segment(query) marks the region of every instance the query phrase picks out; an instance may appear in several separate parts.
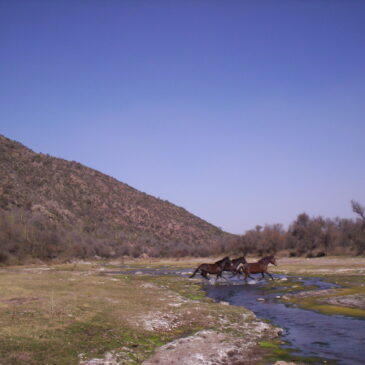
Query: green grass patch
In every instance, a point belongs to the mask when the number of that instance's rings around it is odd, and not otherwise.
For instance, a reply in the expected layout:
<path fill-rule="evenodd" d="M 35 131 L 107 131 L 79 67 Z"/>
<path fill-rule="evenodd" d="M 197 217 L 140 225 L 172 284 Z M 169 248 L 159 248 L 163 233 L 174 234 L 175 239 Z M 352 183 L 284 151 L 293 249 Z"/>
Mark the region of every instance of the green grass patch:
<path fill-rule="evenodd" d="M 266 355 L 261 363 L 263 365 L 268 363 L 272 364 L 278 361 L 294 362 L 296 363 L 310 365 L 318 365 L 323 364 L 334 365 L 338 363 L 336 361 L 324 359 L 319 357 L 312 357 L 302 356 L 295 353 L 299 351 L 290 347 L 286 344 L 286 347 L 283 347 L 284 344 L 277 341 L 261 341 L 260 346 Z"/>
<path fill-rule="evenodd" d="M 365 320 L 365 310 L 340 306 L 325 304 L 312 303 L 312 302 L 305 301 L 305 302 L 300 305 L 302 308 L 312 310 L 328 315 L 340 315 L 360 318 Z"/>
<path fill-rule="evenodd" d="M 287 302 L 295 304 L 304 309 L 313 310 L 328 315 L 341 315 L 365 319 L 365 310 L 362 308 L 355 308 L 347 306 L 334 304 L 327 302 L 333 298 L 339 298 L 354 295 L 365 295 L 364 277 L 361 276 L 320 275 L 324 280 L 343 286 L 342 288 L 333 289 L 330 291 L 324 291 L 323 295 L 317 292 L 313 296 L 308 292 L 308 296 L 299 298 L 291 297 L 285 301 Z M 309 286 L 304 289 L 309 289 Z"/>

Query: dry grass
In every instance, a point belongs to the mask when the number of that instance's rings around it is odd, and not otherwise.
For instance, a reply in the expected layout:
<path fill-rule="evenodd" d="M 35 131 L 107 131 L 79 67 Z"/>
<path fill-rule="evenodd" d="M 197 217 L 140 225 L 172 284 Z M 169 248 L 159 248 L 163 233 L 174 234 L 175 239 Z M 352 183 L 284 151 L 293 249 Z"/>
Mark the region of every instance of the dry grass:
<path fill-rule="evenodd" d="M 278 266 L 274 266 L 270 265 L 270 271 L 277 273 L 283 273 L 294 274 L 303 273 L 308 274 L 325 273 L 329 274 L 339 272 L 346 274 L 358 273 L 359 275 L 365 274 L 365 256 L 359 256 L 355 257 L 349 256 L 329 256 L 318 258 L 294 258 L 282 257 L 278 254 L 277 258 Z M 221 259 L 224 255 L 218 256 L 200 257 L 166 258 L 127 258 L 123 260 L 116 260 L 111 262 L 115 265 L 131 265 L 139 267 L 155 267 L 164 266 L 176 268 L 194 268 L 200 264 L 206 262 L 214 262 Z M 261 258 L 257 256 L 246 256 L 247 262 L 255 262 Z M 231 259 L 238 255 L 230 255 Z"/>
<path fill-rule="evenodd" d="M 365 275 L 365 257 L 362 256 L 356 257 L 330 256 L 332 257 L 310 258 L 278 258 L 278 267 L 271 267 L 271 271 L 280 273 L 301 274 L 330 274 L 328 275 L 339 273 L 345 275 Z"/>
<path fill-rule="evenodd" d="M 243 308 L 221 305 L 206 298 L 199 284 L 182 278 L 120 275 L 104 275 L 96 264 L 54 266 L 52 267 L 16 267 L 0 270 L 0 277 L 0 364 L 14 365 L 21 364 L 77 364 L 92 358 L 101 358 L 111 350 L 123 364 L 138 364 L 151 355 L 157 347 L 178 338 L 206 329 L 234 333 L 239 337 L 253 331 L 258 323 L 250 312 Z"/>

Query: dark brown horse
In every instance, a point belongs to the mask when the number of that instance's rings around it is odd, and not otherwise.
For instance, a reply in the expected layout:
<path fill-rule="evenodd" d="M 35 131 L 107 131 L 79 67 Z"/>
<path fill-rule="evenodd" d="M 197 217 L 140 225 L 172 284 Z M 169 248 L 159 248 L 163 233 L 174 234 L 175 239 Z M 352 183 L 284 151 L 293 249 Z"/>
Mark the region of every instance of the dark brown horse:
<path fill-rule="evenodd" d="M 242 272 L 238 271 L 237 272 L 237 267 L 241 264 L 246 264 L 247 262 L 244 255 L 235 259 L 231 260 L 231 264 L 227 263 L 226 264 L 223 270 L 224 271 L 228 271 L 232 273 L 234 275 L 230 276 L 233 277 Z"/>
<path fill-rule="evenodd" d="M 209 279 L 207 275 L 208 274 L 215 274 L 217 275 L 217 279 L 222 276 L 223 270 L 225 266 L 226 265 L 231 263 L 231 262 L 228 256 L 212 264 L 206 263 L 201 264 L 193 273 L 190 277 L 191 279 L 195 276 L 198 271 L 200 271 L 200 273 L 205 279 Z"/>
<path fill-rule="evenodd" d="M 250 263 L 242 264 L 238 265 L 237 270 L 238 271 L 245 274 L 245 279 L 246 281 L 248 276 L 252 279 L 255 279 L 249 274 L 255 274 L 260 273 L 262 274 L 262 278 L 264 278 L 264 274 L 266 274 L 273 280 L 274 280 L 273 276 L 267 271 L 268 266 L 270 263 L 276 266 L 277 266 L 276 260 L 273 254 L 272 256 L 267 256 L 255 263 Z"/>

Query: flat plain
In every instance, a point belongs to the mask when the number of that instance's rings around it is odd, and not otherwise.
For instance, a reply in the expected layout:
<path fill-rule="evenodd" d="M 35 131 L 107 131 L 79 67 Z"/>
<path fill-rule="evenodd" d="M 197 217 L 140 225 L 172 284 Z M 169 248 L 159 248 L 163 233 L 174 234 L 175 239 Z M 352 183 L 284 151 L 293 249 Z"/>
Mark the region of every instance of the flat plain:
<path fill-rule="evenodd" d="M 152 259 L 115 261 L 75 262 L 68 264 L 46 264 L 0 268 L 0 365 L 76 364 L 85 365 L 112 364 L 192 364 L 202 362 L 222 364 L 256 364 L 265 363 L 265 359 L 276 347 L 269 344 L 280 344 L 279 329 L 256 318 L 252 312 L 244 308 L 215 302 L 205 296 L 200 280 L 190 280 L 185 277 L 123 274 L 108 274 L 107 272 L 119 269 L 121 265 L 131 268 L 195 268 L 200 262 L 213 261 L 217 258 L 159 260 Z M 279 258 L 277 267 L 269 266 L 272 272 L 286 275 L 309 276 L 318 276 L 342 286 L 329 292 L 306 290 L 294 295 L 289 289 L 283 300 L 328 314 L 341 314 L 365 318 L 365 257 L 326 257 L 313 259 L 291 258 Z M 274 289 L 281 282 L 275 281 L 268 284 Z"/>

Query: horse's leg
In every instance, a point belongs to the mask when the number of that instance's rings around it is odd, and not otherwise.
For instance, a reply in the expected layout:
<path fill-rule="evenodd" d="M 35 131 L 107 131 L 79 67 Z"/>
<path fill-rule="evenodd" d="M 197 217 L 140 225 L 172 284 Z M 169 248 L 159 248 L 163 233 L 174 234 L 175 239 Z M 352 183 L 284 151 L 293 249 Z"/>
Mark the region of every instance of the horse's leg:
<path fill-rule="evenodd" d="M 252 279 L 253 280 L 257 280 L 250 275 L 252 273 L 248 271 L 246 274 L 247 275 L 246 277 L 247 279 L 247 276 Z"/>
<path fill-rule="evenodd" d="M 245 275 L 244 279 L 247 283 L 247 278 L 249 274 L 248 272 L 248 268 L 246 264 L 244 264 L 240 263 L 236 268 L 236 270 L 235 270 L 238 275 L 243 275 L 241 276 Z"/>
<path fill-rule="evenodd" d="M 199 270 L 199 267 L 198 267 L 189 278 L 193 278 Z"/>
<path fill-rule="evenodd" d="M 241 266 L 241 268 L 237 270 L 238 274 L 239 275 L 243 275 L 241 276 L 245 275 L 245 272 L 243 268 Z"/>
<path fill-rule="evenodd" d="M 233 275 L 230 277 L 232 278 L 238 276 L 239 279 L 239 275 L 242 274 L 242 273 L 236 270 L 233 272 L 232 271 Z"/>
<path fill-rule="evenodd" d="M 266 271 L 265 273 L 270 276 L 270 277 L 274 282 L 274 279 L 272 275 Z"/>
<path fill-rule="evenodd" d="M 221 271 L 216 274 L 216 280 L 217 282 L 219 278 L 223 278 L 223 279 L 227 280 L 223 275 L 223 270 Z"/>
<path fill-rule="evenodd" d="M 207 273 L 208 274 L 206 271 L 202 270 L 201 273 L 201 274 L 205 279 L 209 280 Z"/>
<path fill-rule="evenodd" d="M 239 275 L 243 275 L 244 272 L 242 267 L 237 267 L 236 269 L 232 269 L 231 271 L 232 275 L 230 278 L 231 278 L 238 276 L 239 278 Z"/>
<path fill-rule="evenodd" d="M 244 279 L 246 283 L 247 281 L 247 277 L 248 279 L 249 275 L 246 271 L 245 274 L 245 278 Z"/>
<path fill-rule="evenodd" d="M 225 276 L 224 278 L 223 272 L 223 270 L 219 275 L 220 277 L 227 281 L 229 281 Z M 218 273 L 217 276 L 218 278 Z"/>

